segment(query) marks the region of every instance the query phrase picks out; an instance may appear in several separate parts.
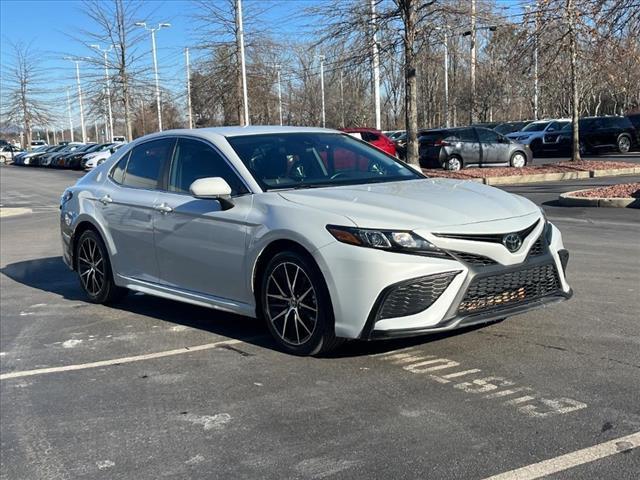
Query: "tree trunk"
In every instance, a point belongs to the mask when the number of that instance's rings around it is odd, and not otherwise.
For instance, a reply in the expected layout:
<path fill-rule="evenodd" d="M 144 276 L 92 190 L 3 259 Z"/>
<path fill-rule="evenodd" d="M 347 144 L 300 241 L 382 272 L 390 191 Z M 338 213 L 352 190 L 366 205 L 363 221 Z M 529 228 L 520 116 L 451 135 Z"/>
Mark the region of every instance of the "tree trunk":
<path fill-rule="evenodd" d="M 576 33 L 575 24 L 576 20 L 576 16 L 574 0 L 567 0 L 567 9 L 569 36 L 569 41 L 571 64 L 571 78 L 572 100 L 572 127 L 573 131 L 572 154 L 571 161 L 580 161 L 579 120 L 579 93 L 577 73 L 577 56 Z"/>
<path fill-rule="evenodd" d="M 417 0 L 401 0 L 399 3 L 403 9 L 404 33 L 405 79 L 405 119 L 407 135 L 406 150 L 406 162 L 412 164 L 419 166 L 419 148 L 417 138 L 417 91 L 416 68 L 416 56 L 414 50 L 414 45 L 416 36 L 417 4 Z"/>

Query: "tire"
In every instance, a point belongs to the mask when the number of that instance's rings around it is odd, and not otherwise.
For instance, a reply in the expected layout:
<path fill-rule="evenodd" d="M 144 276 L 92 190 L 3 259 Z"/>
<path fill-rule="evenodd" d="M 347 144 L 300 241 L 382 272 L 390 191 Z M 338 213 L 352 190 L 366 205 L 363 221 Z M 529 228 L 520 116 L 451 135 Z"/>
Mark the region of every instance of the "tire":
<path fill-rule="evenodd" d="M 516 168 L 522 168 L 526 166 L 527 164 L 527 158 L 526 156 L 523 152 L 517 151 L 512 154 L 512 155 L 510 159 L 510 166 Z"/>
<path fill-rule="evenodd" d="M 114 303 L 121 299 L 127 294 L 128 290 L 117 286 L 113 280 L 113 275 L 107 250 L 100 235 L 93 230 L 86 230 L 81 235 L 76 244 L 75 254 L 76 266 L 81 286 L 91 303 L 104 304 Z"/>
<path fill-rule="evenodd" d="M 626 135 L 622 135 L 618 138 L 617 143 L 617 148 L 620 154 L 621 153 L 627 153 L 630 151 L 631 145 L 631 138 Z"/>
<path fill-rule="evenodd" d="M 444 170 L 454 171 L 458 171 L 462 169 L 463 167 L 463 163 L 461 158 L 457 156 L 452 156 L 447 159 L 443 165 Z"/>
<path fill-rule="evenodd" d="M 328 352 L 344 342 L 335 337 L 333 311 L 327 287 L 323 277 L 315 263 L 307 256 L 294 251 L 285 251 L 276 254 L 269 262 L 263 272 L 260 285 L 260 302 L 262 315 L 271 334 L 281 350 L 294 355 L 315 355 Z"/>

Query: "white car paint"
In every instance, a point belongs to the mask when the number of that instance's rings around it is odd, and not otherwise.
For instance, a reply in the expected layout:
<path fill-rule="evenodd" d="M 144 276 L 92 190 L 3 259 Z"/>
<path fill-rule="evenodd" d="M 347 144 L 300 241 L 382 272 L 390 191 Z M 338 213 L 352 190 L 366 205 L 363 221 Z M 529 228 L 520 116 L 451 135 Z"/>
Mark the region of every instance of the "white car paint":
<path fill-rule="evenodd" d="M 324 129 L 293 127 L 226 127 L 191 130 L 167 131 L 138 139 L 120 150 L 80 180 L 71 190 L 73 194 L 60 210 L 65 262 L 73 265 L 71 245 L 75 227 L 83 221 L 92 223 L 102 236 L 109 252 L 117 285 L 141 292 L 249 316 L 258 315 L 254 287 L 254 273 L 261 254 L 274 242 L 284 240 L 295 242 L 313 258 L 322 273 L 330 294 L 335 320 L 335 335 L 347 338 L 368 338 L 375 334 L 403 335 L 445 330 L 487 321 L 542 305 L 542 301 L 527 303 L 518 311 L 504 310 L 477 316 L 456 315 L 456 306 L 472 280 L 489 272 L 453 257 L 444 258 L 361 247 L 337 241 L 327 230 L 327 225 L 413 232 L 442 250 L 481 255 L 496 263 L 490 270 L 496 274 L 521 270 L 538 261 L 528 258 L 535 241 L 550 233 L 551 242 L 544 250 L 543 260 L 555 268 L 559 285 L 551 300 L 558 301 L 571 296 L 560 254 L 564 249 L 560 232 L 546 221 L 540 208 L 527 199 L 481 184 L 456 180 L 422 178 L 384 183 L 336 186 L 299 190 L 288 189 L 264 191 L 227 140 L 237 136 L 296 133 L 342 133 Z M 108 176 L 116 163 L 133 148 L 146 141 L 170 136 L 199 139 L 214 145 L 245 183 L 250 193 L 232 198 L 235 206 L 227 210 L 216 208 L 198 215 L 196 223 L 174 213 L 198 202 L 190 195 L 118 187 Z M 453 272 L 455 277 L 433 304 L 418 313 L 370 322 L 382 293 L 399 282 L 413 281 L 420 277 Z M 154 215 L 153 225 L 136 222 L 135 228 L 119 233 L 114 223 L 137 213 L 118 206 L 130 202 L 127 197 L 153 205 L 168 205 L 171 209 Z M 522 246 L 512 254 L 502 243 L 442 237 L 441 234 L 478 235 L 505 234 L 531 229 L 522 242 Z M 162 267 L 173 273 L 176 281 L 163 281 L 152 266 L 131 268 L 135 252 L 155 250 Z M 136 240 L 135 245 L 122 242 Z M 503 295 L 517 295 L 510 291 Z"/>

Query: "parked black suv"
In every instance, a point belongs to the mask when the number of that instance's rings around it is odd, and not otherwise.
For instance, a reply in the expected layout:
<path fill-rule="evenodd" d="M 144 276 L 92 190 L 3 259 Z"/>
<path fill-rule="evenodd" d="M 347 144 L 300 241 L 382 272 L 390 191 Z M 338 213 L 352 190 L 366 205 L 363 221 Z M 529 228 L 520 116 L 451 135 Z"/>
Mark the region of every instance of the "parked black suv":
<path fill-rule="evenodd" d="M 608 116 L 604 117 L 588 117 L 579 119 L 580 153 L 596 153 L 606 150 L 616 150 L 621 153 L 625 153 L 637 146 L 638 140 L 636 131 L 632 123 L 627 117 L 617 116 Z M 573 138 L 571 123 L 557 133 L 545 135 L 545 143 L 559 151 L 563 153 L 570 152 Z M 551 138 L 554 134 L 557 138 Z"/>

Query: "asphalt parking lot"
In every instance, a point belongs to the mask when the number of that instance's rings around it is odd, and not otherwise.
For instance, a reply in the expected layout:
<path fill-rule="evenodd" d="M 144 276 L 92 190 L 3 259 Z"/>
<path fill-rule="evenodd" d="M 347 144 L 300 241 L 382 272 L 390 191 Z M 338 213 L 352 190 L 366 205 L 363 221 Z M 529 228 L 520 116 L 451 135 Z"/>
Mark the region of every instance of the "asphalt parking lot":
<path fill-rule="evenodd" d="M 551 471 L 550 479 L 636 479 L 640 470 L 640 448 L 630 449 L 640 438 L 640 210 L 567 208 L 554 205 L 559 192 L 623 181 L 619 178 L 507 187 L 543 205 L 549 218 L 561 229 L 571 256 L 568 273 L 575 295 L 570 301 L 483 327 L 445 335 L 371 343 L 352 342 L 327 358 L 298 358 L 279 353 L 258 321 L 137 294 L 113 308 L 85 303 L 75 275 L 62 264 L 57 215 L 58 196 L 81 173 L 0 166 L 1 208 L 23 208 L 23 214 L 0 219 L 0 289 L 2 301 L 0 328 L 1 479 L 315 478 L 482 479 L 503 473 L 502 479 L 529 478 Z"/>

